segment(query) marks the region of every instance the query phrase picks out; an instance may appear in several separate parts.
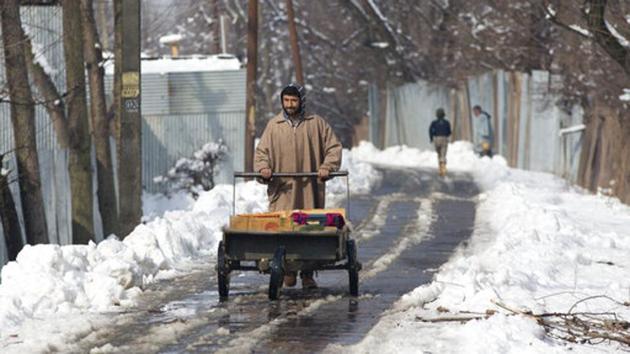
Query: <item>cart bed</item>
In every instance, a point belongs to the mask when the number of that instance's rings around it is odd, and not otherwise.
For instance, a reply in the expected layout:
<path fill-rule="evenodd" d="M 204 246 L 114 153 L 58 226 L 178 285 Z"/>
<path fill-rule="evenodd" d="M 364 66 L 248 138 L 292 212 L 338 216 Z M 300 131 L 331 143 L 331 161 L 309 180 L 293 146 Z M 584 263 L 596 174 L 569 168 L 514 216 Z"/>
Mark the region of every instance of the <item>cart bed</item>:
<path fill-rule="evenodd" d="M 337 261 L 345 258 L 345 247 L 349 232 L 347 228 L 334 231 L 318 231 L 298 232 L 294 231 L 280 232 L 246 231 L 224 229 L 223 242 L 225 246 L 226 259 L 234 261 L 253 261 L 272 258 L 278 247 L 283 246 L 286 251 L 286 260 L 315 261 Z"/>

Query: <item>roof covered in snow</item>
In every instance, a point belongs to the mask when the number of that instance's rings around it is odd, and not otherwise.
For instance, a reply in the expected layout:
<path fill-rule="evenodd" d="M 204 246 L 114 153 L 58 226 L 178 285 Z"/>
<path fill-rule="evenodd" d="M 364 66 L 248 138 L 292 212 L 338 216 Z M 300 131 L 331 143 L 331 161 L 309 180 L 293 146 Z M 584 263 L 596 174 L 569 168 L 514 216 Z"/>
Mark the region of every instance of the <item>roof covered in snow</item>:
<path fill-rule="evenodd" d="M 170 57 L 150 58 L 142 58 L 141 64 L 142 68 L 142 74 L 161 74 L 181 72 L 196 72 L 219 71 L 226 71 L 239 70 L 241 67 L 241 62 L 234 55 L 228 54 L 221 54 L 217 55 L 212 55 L 204 56 L 200 55 L 184 56 L 174 58 Z M 109 60 L 105 66 L 107 75 L 113 74 L 114 68 L 113 60 Z"/>

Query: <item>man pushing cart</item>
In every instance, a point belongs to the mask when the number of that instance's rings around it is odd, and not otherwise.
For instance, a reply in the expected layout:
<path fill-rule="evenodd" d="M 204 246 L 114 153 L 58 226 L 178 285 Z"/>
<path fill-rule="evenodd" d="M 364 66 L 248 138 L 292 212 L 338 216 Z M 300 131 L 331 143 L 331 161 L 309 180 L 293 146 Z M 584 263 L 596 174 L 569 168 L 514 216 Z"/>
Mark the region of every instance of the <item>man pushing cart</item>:
<path fill-rule="evenodd" d="M 281 96 L 283 112 L 269 122 L 256 149 L 254 165 L 256 172 L 234 174 L 234 193 L 236 193 L 236 178 L 257 178 L 268 185 L 269 206 L 270 212 L 264 213 L 232 216 L 228 227 L 223 229 L 223 238 L 217 249 L 217 279 L 220 298 L 224 301 L 228 297 L 231 271 L 254 271 L 269 274 L 269 299 L 278 300 L 281 286 L 295 286 L 298 272 L 301 273 L 303 289 L 317 288 L 317 284 L 313 278 L 314 271 L 325 270 L 343 270 L 348 272 L 350 296 L 358 296 L 358 273 L 361 268 L 355 243 L 350 237 L 351 230 L 346 221 L 346 209 L 325 209 L 325 180 L 340 176 L 346 177 L 347 201 L 349 206 L 349 185 L 347 172 L 339 171 L 342 147 L 329 125 L 319 116 L 305 114 L 305 97 L 303 88 L 293 84 L 283 89 Z"/>
<path fill-rule="evenodd" d="M 254 170 L 262 175 L 261 182 L 266 183 L 268 187 L 269 208 L 271 212 L 301 209 L 325 209 L 325 181 L 330 178 L 330 173 L 338 170 L 341 164 L 342 146 L 329 124 L 321 116 L 306 114 L 306 96 L 304 88 L 296 84 L 292 84 L 285 87 L 281 92 L 280 98 L 282 106 L 282 112 L 268 122 L 255 152 L 254 163 Z M 306 264 L 300 273 L 303 288 L 316 288 L 317 284 L 313 278 L 313 272 Z M 272 173 L 292 173 L 317 171 L 318 176 L 294 178 L 288 177 L 272 177 Z M 284 285 L 288 287 L 296 286 L 297 272 L 288 272 L 284 277 Z"/>

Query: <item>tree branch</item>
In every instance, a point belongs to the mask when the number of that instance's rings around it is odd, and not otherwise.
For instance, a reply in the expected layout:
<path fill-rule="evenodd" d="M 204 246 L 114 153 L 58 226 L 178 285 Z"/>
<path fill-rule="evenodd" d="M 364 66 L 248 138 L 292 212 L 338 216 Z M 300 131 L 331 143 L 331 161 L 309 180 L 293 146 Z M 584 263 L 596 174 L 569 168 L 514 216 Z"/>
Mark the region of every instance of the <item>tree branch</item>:
<path fill-rule="evenodd" d="M 589 30 L 593 35 L 597 44 L 616 62 L 620 65 L 626 73 L 630 76 L 630 49 L 624 47 L 621 44 L 610 31 L 605 22 L 605 12 L 607 4 L 607 0 L 586 0 L 585 4 L 588 11 L 584 11 L 584 16 L 586 20 Z"/>
<path fill-rule="evenodd" d="M 44 98 L 44 105 L 49 115 L 54 127 L 60 147 L 64 148 L 68 146 L 68 125 L 66 119 L 63 99 L 49 75 L 44 70 L 42 66 L 35 60 L 31 40 L 26 40 L 24 48 L 28 69 L 39 92 Z"/>

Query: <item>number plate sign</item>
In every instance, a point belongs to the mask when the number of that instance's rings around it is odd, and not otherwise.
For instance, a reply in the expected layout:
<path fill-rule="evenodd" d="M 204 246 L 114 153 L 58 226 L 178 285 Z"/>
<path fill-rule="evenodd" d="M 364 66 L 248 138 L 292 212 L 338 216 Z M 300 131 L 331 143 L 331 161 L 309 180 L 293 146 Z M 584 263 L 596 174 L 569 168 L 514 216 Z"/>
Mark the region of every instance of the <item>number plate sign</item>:
<path fill-rule="evenodd" d="M 135 98 L 140 96 L 140 77 L 139 72 L 124 72 L 122 76 L 122 98 Z"/>

